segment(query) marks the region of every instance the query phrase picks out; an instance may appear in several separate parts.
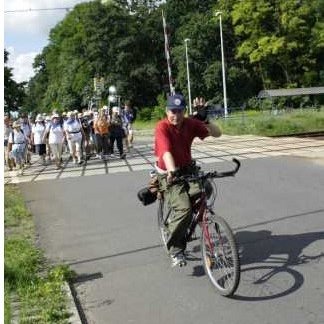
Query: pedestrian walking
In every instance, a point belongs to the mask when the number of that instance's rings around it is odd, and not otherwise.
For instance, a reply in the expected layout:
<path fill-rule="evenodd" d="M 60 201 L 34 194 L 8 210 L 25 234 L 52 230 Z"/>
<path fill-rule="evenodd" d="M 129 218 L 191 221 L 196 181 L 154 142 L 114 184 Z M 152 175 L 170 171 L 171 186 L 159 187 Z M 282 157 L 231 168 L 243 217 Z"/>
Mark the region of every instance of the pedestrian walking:
<path fill-rule="evenodd" d="M 134 122 L 136 118 L 136 109 L 132 107 L 130 101 L 126 101 L 125 104 L 123 111 L 123 117 L 125 133 L 125 143 L 127 151 L 129 151 L 129 149 L 133 147 L 134 134 L 133 125 Z"/>
<path fill-rule="evenodd" d="M 108 157 L 110 147 L 109 128 L 109 124 L 104 110 L 102 109 L 99 114 L 99 116 L 97 120 L 96 120 L 94 124 L 94 128 L 96 136 L 97 150 L 97 157 L 103 159 L 107 159 Z"/>
<path fill-rule="evenodd" d="M 97 153 L 96 137 L 94 129 L 94 121 L 95 121 L 93 112 L 90 109 L 87 114 L 88 116 L 88 121 L 90 136 L 89 144 L 90 156 L 91 156 Z"/>
<path fill-rule="evenodd" d="M 46 148 L 46 154 L 48 162 L 50 163 L 52 159 L 52 155 L 51 148 L 49 144 L 49 132 L 46 132 L 45 140 Z M 45 120 L 45 126 L 47 130 L 50 127 L 51 123 L 51 118 L 50 116 L 45 114 L 45 116 L 43 116 Z"/>
<path fill-rule="evenodd" d="M 12 131 L 13 131 L 12 127 L 12 123 L 10 118 L 7 114 L 5 117 L 4 115 L 4 161 L 7 168 L 10 172 L 12 170 L 14 162 L 13 163 L 13 159 L 9 159 L 8 143 L 9 137 Z"/>
<path fill-rule="evenodd" d="M 91 136 L 90 138 L 91 132 L 91 128 L 89 122 L 89 115 L 87 111 L 85 111 L 81 119 L 81 125 L 83 130 L 84 136 L 82 142 L 82 154 L 84 158 L 84 159 L 88 160 L 90 158 L 91 154 L 91 148 L 90 144 Z"/>
<path fill-rule="evenodd" d="M 83 135 L 83 132 L 81 124 L 77 118 L 76 117 L 76 113 L 72 111 L 68 113 L 68 117 L 69 117 L 65 124 L 64 128 L 65 134 L 67 138 L 70 153 L 72 157 L 74 164 L 78 164 L 80 165 L 84 162 L 81 158 L 81 143 Z"/>
<path fill-rule="evenodd" d="M 27 142 L 25 146 L 25 164 L 30 165 L 31 163 L 31 133 L 32 127 L 29 121 L 28 116 L 27 114 L 23 113 L 21 116 L 20 120 L 21 128 L 27 140 Z"/>
<path fill-rule="evenodd" d="M 69 153 L 69 149 L 67 139 L 65 135 L 64 139 L 62 151 L 62 153 Z M 62 118 L 61 121 L 62 119 L 63 130 L 65 127 L 65 125 L 68 119 L 67 114 L 68 113 L 64 111 L 62 114 Z"/>
<path fill-rule="evenodd" d="M 15 121 L 12 126 L 14 130 L 10 133 L 8 141 L 8 146 L 9 156 L 13 158 L 15 162 L 16 166 L 19 166 L 20 173 L 22 176 L 23 172 L 25 163 L 25 158 L 26 148 L 28 141 L 22 129 L 21 128 L 21 124 L 19 121 Z"/>
<path fill-rule="evenodd" d="M 116 106 L 112 108 L 112 114 L 110 122 L 110 131 L 111 149 L 111 153 L 113 156 L 114 152 L 114 144 L 116 141 L 118 152 L 119 150 L 119 155 L 121 159 L 125 159 L 126 156 L 123 150 L 123 139 L 125 135 L 125 132 L 123 128 L 123 124 L 122 119 L 120 115 L 120 108 Z"/>
<path fill-rule="evenodd" d="M 65 134 L 63 127 L 60 121 L 60 117 L 59 114 L 54 114 L 53 116 L 52 114 L 51 122 L 48 126 L 44 135 L 43 141 L 44 140 L 45 140 L 48 134 L 48 141 L 56 166 L 57 170 L 61 168 L 62 158 L 62 151 Z"/>
<path fill-rule="evenodd" d="M 35 146 L 35 153 L 38 154 L 44 166 L 46 163 L 46 137 L 45 139 L 46 128 L 44 118 L 39 113 L 36 118 L 35 123 L 32 127 L 31 139 L 31 143 Z"/>

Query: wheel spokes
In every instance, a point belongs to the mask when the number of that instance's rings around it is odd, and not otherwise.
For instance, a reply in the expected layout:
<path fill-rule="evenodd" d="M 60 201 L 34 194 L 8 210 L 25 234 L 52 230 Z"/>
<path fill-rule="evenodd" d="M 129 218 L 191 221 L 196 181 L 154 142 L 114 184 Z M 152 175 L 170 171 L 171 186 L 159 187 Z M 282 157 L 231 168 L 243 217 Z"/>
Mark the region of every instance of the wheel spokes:
<path fill-rule="evenodd" d="M 222 225 L 211 221 L 209 221 L 204 224 L 203 235 L 204 262 L 207 273 L 214 286 L 224 294 L 227 295 L 227 291 L 232 292 L 236 287 L 236 278 L 234 257 L 231 244 L 226 232 L 223 228 Z"/>

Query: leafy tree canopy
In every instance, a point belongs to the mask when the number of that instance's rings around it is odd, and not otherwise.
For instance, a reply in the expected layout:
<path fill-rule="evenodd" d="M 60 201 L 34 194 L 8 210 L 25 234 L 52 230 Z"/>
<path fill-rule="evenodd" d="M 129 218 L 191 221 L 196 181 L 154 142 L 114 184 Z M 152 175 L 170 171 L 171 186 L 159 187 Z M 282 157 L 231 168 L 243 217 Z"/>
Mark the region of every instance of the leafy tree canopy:
<path fill-rule="evenodd" d="M 22 106 L 25 95 L 24 87 L 27 83 L 17 83 L 13 78 L 12 69 L 6 65 L 8 61 L 9 57 L 9 53 L 5 48 L 4 53 L 4 112 L 9 113 L 14 111 L 18 111 Z"/>
<path fill-rule="evenodd" d="M 164 38 L 161 13 L 163 9 L 167 22 L 167 31 L 169 37 L 172 71 L 176 89 L 188 96 L 185 45 L 184 39 L 191 39 L 187 43 L 192 97 L 204 96 L 209 100 L 222 104 L 222 69 L 220 39 L 220 17 L 215 15 L 216 11 L 221 11 L 228 99 L 230 105 L 240 105 L 256 95 L 261 89 L 323 85 L 324 81 L 324 27 L 324 0 L 297 1 L 293 0 L 217 0 L 160 1 L 148 0 L 127 1 L 123 0 L 98 1 L 78 4 L 66 17 L 51 30 L 48 44 L 34 62 L 35 75 L 29 82 L 24 103 L 24 109 L 42 111 L 76 109 L 86 108 L 92 98 L 106 105 L 109 85 L 115 85 L 123 100 L 129 99 L 139 106 L 156 106 L 160 97 L 168 91 L 168 81 L 167 68 L 164 50 Z M 104 77 L 105 83 L 102 93 L 94 93 L 93 78 L 97 76 Z M 6 69 L 6 79 L 11 80 L 11 69 Z M 6 85 L 8 90 L 10 81 Z"/>

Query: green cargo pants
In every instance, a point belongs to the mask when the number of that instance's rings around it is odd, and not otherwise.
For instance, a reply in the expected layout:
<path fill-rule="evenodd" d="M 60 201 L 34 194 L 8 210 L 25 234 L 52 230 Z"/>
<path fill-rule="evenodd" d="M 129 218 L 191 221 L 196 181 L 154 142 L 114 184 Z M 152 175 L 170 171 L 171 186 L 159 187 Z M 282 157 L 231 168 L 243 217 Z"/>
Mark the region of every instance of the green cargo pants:
<path fill-rule="evenodd" d="M 197 194 L 200 190 L 198 182 L 189 182 L 189 191 L 185 184 L 178 184 L 168 185 L 165 176 L 159 176 L 160 189 L 163 193 L 165 202 L 172 210 L 170 216 L 168 220 L 168 228 L 170 235 L 167 246 L 170 254 L 176 254 L 185 250 L 186 246 L 185 236 L 187 229 L 190 224 L 191 220 L 191 206 L 190 197 Z"/>

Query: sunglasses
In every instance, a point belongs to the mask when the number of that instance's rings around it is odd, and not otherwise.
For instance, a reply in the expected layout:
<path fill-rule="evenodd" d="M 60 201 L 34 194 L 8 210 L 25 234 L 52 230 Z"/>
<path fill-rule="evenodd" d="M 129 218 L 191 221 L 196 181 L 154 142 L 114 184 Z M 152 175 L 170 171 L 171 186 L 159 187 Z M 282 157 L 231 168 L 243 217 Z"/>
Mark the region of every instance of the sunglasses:
<path fill-rule="evenodd" d="M 185 110 L 183 109 L 170 109 L 168 110 L 172 112 L 172 114 L 179 114 L 183 112 Z"/>

